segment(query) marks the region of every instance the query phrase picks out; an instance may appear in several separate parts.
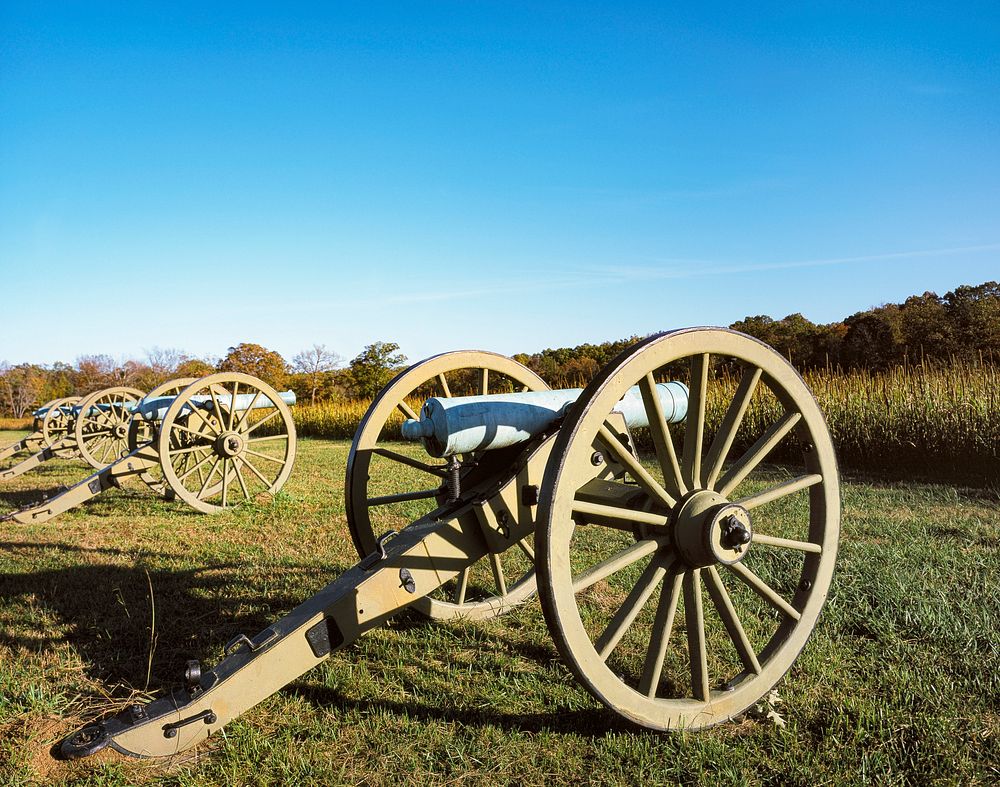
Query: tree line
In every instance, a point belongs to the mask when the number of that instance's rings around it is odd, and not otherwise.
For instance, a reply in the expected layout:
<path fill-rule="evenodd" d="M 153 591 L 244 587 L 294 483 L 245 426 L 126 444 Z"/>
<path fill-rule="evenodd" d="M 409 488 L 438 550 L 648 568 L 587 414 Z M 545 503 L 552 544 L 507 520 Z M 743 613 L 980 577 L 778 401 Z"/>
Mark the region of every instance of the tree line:
<path fill-rule="evenodd" d="M 13 365 L 0 361 L 0 416 L 23 418 L 40 404 L 61 397 L 86 394 L 104 388 L 126 385 L 146 392 L 163 382 L 182 377 L 198 378 L 217 371 L 243 372 L 258 377 L 279 390 L 292 389 L 300 402 L 313 403 L 341 398 L 371 398 L 407 360 L 394 342 L 376 342 L 367 347 L 343 369 L 343 357 L 320 343 L 296 355 L 289 364 L 278 352 L 253 343 L 242 343 L 229 349 L 222 359 L 205 359 L 192 357 L 178 350 L 156 348 L 146 352 L 146 358 L 118 361 L 107 355 L 83 355 L 73 364 L 58 362 L 49 366 L 26 363 Z"/>
<path fill-rule="evenodd" d="M 880 305 L 828 324 L 816 324 L 797 312 L 777 320 L 765 315 L 749 316 L 729 326 L 758 338 L 776 349 L 801 371 L 820 368 L 881 370 L 906 365 L 969 362 L 1000 364 L 1000 284 L 992 281 L 977 285 L 962 285 L 940 297 L 931 291 L 909 297 L 904 302 Z M 62 396 L 79 395 L 119 384 L 145 390 L 176 377 L 199 377 L 215 371 L 241 371 L 257 376 L 280 390 L 292 388 L 301 402 L 372 398 L 407 361 L 396 342 L 375 342 L 346 364 L 342 357 L 322 344 L 314 344 L 287 362 L 280 354 L 257 344 L 243 343 L 229 349 L 220 360 L 194 358 L 178 350 L 154 348 L 141 360 L 116 361 L 107 355 L 80 356 L 75 363 L 0 365 L 0 415 L 22 417 L 39 404 Z M 619 340 L 515 355 L 515 359 L 540 375 L 551 387 L 584 387 L 606 363 L 642 337 L 634 336 Z"/>
<path fill-rule="evenodd" d="M 990 281 L 976 286 L 964 285 L 939 297 L 934 291 L 912 296 L 901 303 L 883 304 L 828 324 L 816 324 L 797 312 L 777 320 L 767 315 L 749 316 L 728 326 L 755 337 L 774 348 L 802 371 L 827 368 L 833 370 L 869 369 L 875 371 L 920 364 L 942 365 L 964 362 L 1000 364 L 1000 283 Z M 578 387 L 589 381 L 599 369 L 623 349 L 641 338 L 632 337 L 625 340 L 571 348 L 547 349 L 537 353 L 516 355 L 516 359 L 539 374 L 553 387 Z"/>

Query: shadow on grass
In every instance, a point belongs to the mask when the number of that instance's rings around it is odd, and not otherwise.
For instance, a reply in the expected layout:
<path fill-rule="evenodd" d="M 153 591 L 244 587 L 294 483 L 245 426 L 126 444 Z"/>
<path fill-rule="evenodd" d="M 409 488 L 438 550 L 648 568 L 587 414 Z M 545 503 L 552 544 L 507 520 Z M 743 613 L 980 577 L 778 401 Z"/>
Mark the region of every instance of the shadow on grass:
<path fill-rule="evenodd" d="M 168 689 L 180 684 L 186 660 L 197 658 L 210 665 L 220 658 L 223 645 L 240 632 L 253 636 L 311 594 L 302 585 L 316 586 L 316 575 L 327 576 L 327 568 L 296 565 L 269 566 L 266 572 L 244 562 L 215 562 L 194 568 L 163 567 L 165 563 L 183 560 L 179 555 L 164 552 L 136 554 L 108 547 L 91 548 L 62 543 L 7 542 L 0 542 L 0 553 L 19 553 L 21 563 L 50 565 L 69 552 L 83 559 L 76 565 L 0 574 L 0 645 L 33 651 L 56 648 L 68 643 L 79 653 L 86 676 L 113 685 L 152 690 Z"/>
<path fill-rule="evenodd" d="M 329 711 L 347 712 L 358 710 L 367 713 L 377 710 L 422 721 L 442 721 L 480 727 L 489 726 L 529 733 L 547 732 L 566 733 L 595 738 L 604 737 L 610 731 L 627 729 L 632 732 L 637 730 L 616 714 L 602 707 L 573 710 L 559 709 L 534 713 L 507 713 L 500 707 L 477 708 L 473 709 L 442 705 L 430 705 L 413 702 L 401 702 L 382 700 L 359 700 L 346 697 L 335 689 L 323 685 L 295 683 L 284 690 Z"/>
<path fill-rule="evenodd" d="M 0 554 L 15 555 L 21 564 L 51 564 L 69 556 L 75 565 L 0 574 L 0 646 L 37 652 L 69 645 L 79 654 L 85 675 L 118 693 L 169 691 L 181 685 L 186 661 L 196 657 L 209 667 L 219 661 L 224 644 L 238 634 L 255 635 L 312 594 L 305 586 L 317 588 L 317 578 L 332 579 L 344 568 L 294 565 L 269 566 L 266 572 L 244 562 L 216 562 L 195 568 L 163 567 L 183 558 L 171 552 L 145 552 L 140 555 L 111 547 L 84 547 L 70 543 L 0 542 Z M 504 712 L 503 707 L 465 708 L 383 700 L 353 700 L 326 686 L 295 682 L 285 690 L 337 711 L 380 709 L 417 719 L 450 721 L 473 726 L 499 726 L 528 732 L 551 731 L 598 737 L 624 724 L 617 716 L 602 708 L 516 713 Z M 524 659 L 546 663 L 555 658 L 553 650 L 540 644 L 505 639 L 495 633 L 484 634 L 482 647 L 517 653 Z M 412 609 L 402 611 L 389 625 L 401 633 L 437 625 Z M 360 658 L 346 650 L 340 658 Z"/>

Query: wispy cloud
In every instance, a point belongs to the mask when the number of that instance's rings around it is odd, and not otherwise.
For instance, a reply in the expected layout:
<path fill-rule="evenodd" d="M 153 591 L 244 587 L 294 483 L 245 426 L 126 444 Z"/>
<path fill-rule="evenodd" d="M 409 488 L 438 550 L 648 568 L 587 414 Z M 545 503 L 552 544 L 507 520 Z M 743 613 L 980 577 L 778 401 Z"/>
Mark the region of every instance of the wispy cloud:
<path fill-rule="evenodd" d="M 405 290 L 390 294 L 345 297 L 342 303 L 329 301 L 313 304 L 299 303 L 297 308 L 329 308 L 349 305 L 353 307 L 438 303 L 473 300 L 511 293 L 550 291 L 570 288 L 582 289 L 619 284 L 688 279 L 777 270 L 854 265 L 866 263 L 891 263 L 919 258 L 956 256 L 1000 251 L 1000 242 L 971 246 L 909 250 L 863 255 L 785 261 L 735 262 L 686 258 L 668 258 L 656 260 L 652 265 L 596 265 L 554 270 L 543 276 L 536 270 L 511 270 L 500 280 L 484 283 L 480 286 L 457 289 Z"/>
<path fill-rule="evenodd" d="M 581 273 L 613 275 L 617 278 L 642 279 L 676 279 L 775 270 L 845 265 L 869 262 L 891 262 L 915 258 L 974 254 L 1000 250 L 1000 242 L 971 246 L 898 251 L 866 255 L 824 258 L 789 261 L 726 263 L 708 260 L 668 259 L 660 260 L 656 266 L 610 266 L 582 269 Z"/>

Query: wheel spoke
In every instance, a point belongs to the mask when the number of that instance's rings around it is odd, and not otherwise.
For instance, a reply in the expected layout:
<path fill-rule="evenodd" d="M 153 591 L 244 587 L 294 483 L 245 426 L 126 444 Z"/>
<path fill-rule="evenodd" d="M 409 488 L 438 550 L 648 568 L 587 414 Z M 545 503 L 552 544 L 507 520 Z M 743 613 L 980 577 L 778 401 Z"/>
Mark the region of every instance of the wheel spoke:
<path fill-rule="evenodd" d="M 594 645 L 602 660 L 606 660 L 632 624 L 667 571 L 662 562 L 654 557 L 642 573 L 623 604 L 617 611 Z"/>
<path fill-rule="evenodd" d="M 266 489 L 270 489 L 272 482 L 266 478 L 254 464 L 244 455 L 240 457 L 245 466 L 249 468 L 264 485 Z"/>
<path fill-rule="evenodd" d="M 229 460 L 224 456 L 221 461 L 222 461 L 222 506 L 224 509 L 227 505 L 229 474 L 227 463 Z"/>
<path fill-rule="evenodd" d="M 689 398 L 684 439 L 682 473 L 689 490 L 702 487 L 701 474 L 701 466 L 709 364 L 710 355 L 706 353 L 691 357 Z"/>
<path fill-rule="evenodd" d="M 718 478 L 739 429 L 762 374 L 762 369 L 755 367 L 745 369 L 734 397 L 714 438 L 706 459 L 708 470 L 705 483 L 706 489 L 712 489 Z"/>
<path fill-rule="evenodd" d="M 279 416 L 282 413 L 276 407 L 274 410 L 251 427 L 243 434 L 247 437 L 263 425 L 275 417 Z"/>
<path fill-rule="evenodd" d="M 706 585 L 710 596 L 736 650 L 746 670 L 759 675 L 762 671 L 761 666 L 733 605 L 731 598 L 714 566 L 707 568 Z"/>
<path fill-rule="evenodd" d="M 456 585 L 454 597 L 454 603 L 460 605 L 465 603 L 466 594 L 468 586 L 470 572 L 470 568 L 466 566 L 459 574 L 456 580 Z"/>
<path fill-rule="evenodd" d="M 190 428 L 177 423 L 172 424 L 173 429 L 181 431 L 186 432 L 200 439 L 204 440 L 210 437 L 203 432 L 202 432 L 191 429 Z"/>
<path fill-rule="evenodd" d="M 207 432 L 197 431 L 193 433 L 203 437 L 213 437 L 218 436 L 221 432 L 220 428 L 222 423 L 221 416 L 219 418 L 219 427 L 217 427 L 203 411 L 192 402 L 188 402 L 187 405 L 190 409 L 190 414 L 198 415 L 198 417 L 207 428 Z M 175 422 L 174 426 L 178 428 L 186 428 Z"/>
<path fill-rule="evenodd" d="M 790 495 L 819 483 L 824 479 L 820 474 L 810 474 L 791 479 L 759 493 L 736 501 L 740 505 L 749 510 L 766 504 Z"/>
<path fill-rule="evenodd" d="M 228 426 L 228 431 L 233 431 L 234 422 L 235 420 L 237 396 L 238 392 L 238 381 L 234 381 L 233 384 L 232 398 L 230 404 L 230 408 Z"/>
<path fill-rule="evenodd" d="M 237 421 L 235 428 L 237 430 L 241 430 L 247 421 L 257 402 L 262 395 L 262 392 L 259 388 L 255 393 L 250 405 L 243 413 Z"/>
<path fill-rule="evenodd" d="M 577 500 L 572 504 L 574 513 L 587 517 L 593 517 L 595 521 L 586 523 L 633 532 L 635 526 L 641 524 L 656 527 L 665 527 L 669 521 L 669 516 L 589 502 Z"/>
<path fill-rule="evenodd" d="M 500 556 L 494 552 L 490 552 L 489 555 L 492 571 L 498 592 L 498 595 L 502 597 L 508 594 L 507 586 L 505 577 L 500 560 Z"/>
<path fill-rule="evenodd" d="M 440 493 L 440 488 L 395 494 L 369 498 L 366 501 L 369 506 L 376 506 L 385 505 L 393 503 L 404 502 L 428 499 L 435 497 Z"/>
<path fill-rule="evenodd" d="M 703 606 L 701 588 L 700 569 L 694 569 L 685 574 L 683 584 L 685 611 L 685 622 L 687 633 L 691 680 L 692 694 L 696 699 L 707 701 L 709 697 L 709 682 Z"/>
<path fill-rule="evenodd" d="M 615 457 L 633 476 L 638 483 L 652 496 L 656 498 L 669 508 L 673 507 L 677 502 L 648 472 L 608 428 L 606 424 L 601 426 L 599 433 L 600 439 L 606 447 Z"/>
<path fill-rule="evenodd" d="M 452 396 L 449 386 L 444 373 L 437 374 L 438 381 L 444 393 L 444 398 L 451 398 Z"/>
<path fill-rule="evenodd" d="M 261 437 L 251 438 L 246 440 L 247 443 L 254 443 L 271 441 L 282 440 L 288 440 L 289 436 L 285 432 L 280 434 L 270 435 Z"/>
<path fill-rule="evenodd" d="M 418 416 L 404 401 L 400 401 L 396 406 L 406 418 L 413 420 L 419 420 Z"/>
<path fill-rule="evenodd" d="M 665 579 L 656 611 L 646 658 L 638 690 L 651 698 L 655 697 L 679 601 L 683 573 L 672 568 Z"/>
<path fill-rule="evenodd" d="M 216 385 L 209 385 L 209 392 L 213 405 L 215 417 L 218 419 L 220 424 L 223 423 L 223 409 L 217 397 L 215 389 Z M 225 395 L 225 389 L 222 389 L 222 390 Z M 195 405 L 192 401 L 192 407 Z"/>
<path fill-rule="evenodd" d="M 486 367 L 480 370 L 479 391 L 480 395 L 484 396 L 488 394 L 489 371 Z"/>
<path fill-rule="evenodd" d="M 208 453 L 192 467 L 188 469 L 184 469 L 183 474 L 178 476 L 178 480 L 182 482 L 186 480 L 193 472 L 197 471 L 200 479 L 202 476 L 200 468 L 215 455 L 211 453 Z M 183 456 L 186 458 L 187 454 Z"/>
<path fill-rule="evenodd" d="M 662 404 L 657 392 L 655 380 L 652 373 L 647 373 L 639 383 L 640 390 L 649 424 L 657 458 L 662 470 L 665 482 L 672 493 L 682 497 L 688 490 L 683 478 L 674 446 L 662 409 Z"/>
<path fill-rule="evenodd" d="M 752 543 L 779 548 L 791 549 L 804 552 L 816 554 L 822 554 L 823 550 L 821 545 L 815 543 L 782 538 L 765 535 L 757 532 L 753 532 L 752 537 Z"/>
<path fill-rule="evenodd" d="M 599 581 L 631 565 L 654 552 L 662 545 L 658 539 L 646 539 L 632 545 L 588 569 L 573 580 L 573 587 L 574 593 L 579 593 Z"/>
<path fill-rule="evenodd" d="M 801 617 L 801 613 L 783 599 L 775 590 L 765 583 L 762 579 L 741 563 L 737 563 L 727 566 L 732 572 L 762 599 L 774 608 L 797 622 Z"/>
<path fill-rule="evenodd" d="M 516 542 L 517 545 L 528 558 L 534 563 L 535 559 L 535 553 L 533 548 L 530 544 L 527 537 Z"/>
<path fill-rule="evenodd" d="M 438 477 L 444 478 L 447 472 L 444 466 L 433 466 L 391 450 L 382 448 L 371 449 L 371 453 L 381 456 Z"/>
<path fill-rule="evenodd" d="M 202 485 L 197 495 L 198 499 L 202 499 L 208 487 L 209 483 L 215 474 L 215 470 L 219 467 L 220 461 L 216 456 L 216 460 L 209 471 L 205 481 Z"/>
<path fill-rule="evenodd" d="M 284 464 L 285 460 L 282 458 L 278 458 L 247 448 L 244 449 L 246 453 L 277 464 Z"/>
<path fill-rule="evenodd" d="M 182 455 L 186 453 L 207 450 L 211 450 L 211 444 L 201 444 L 199 445 L 189 446 L 173 449 L 175 448 L 170 449 L 170 453 L 176 455 Z"/>
<path fill-rule="evenodd" d="M 718 493 L 724 497 L 728 497 L 733 490 L 755 469 L 800 420 L 802 416 L 797 412 L 792 412 L 784 415 L 767 430 L 727 473 L 719 483 Z"/>

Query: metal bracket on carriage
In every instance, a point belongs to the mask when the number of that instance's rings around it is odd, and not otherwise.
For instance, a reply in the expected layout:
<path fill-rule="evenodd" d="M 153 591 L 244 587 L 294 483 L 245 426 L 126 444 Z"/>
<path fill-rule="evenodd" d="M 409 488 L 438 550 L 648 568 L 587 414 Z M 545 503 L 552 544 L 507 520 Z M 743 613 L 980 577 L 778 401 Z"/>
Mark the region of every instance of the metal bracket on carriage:
<path fill-rule="evenodd" d="M 391 530 L 378 537 L 376 544 L 376 550 L 361 560 L 360 565 L 362 569 L 369 571 L 387 558 L 387 554 L 385 546 L 387 542 L 397 535 L 397 531 Z"/>

